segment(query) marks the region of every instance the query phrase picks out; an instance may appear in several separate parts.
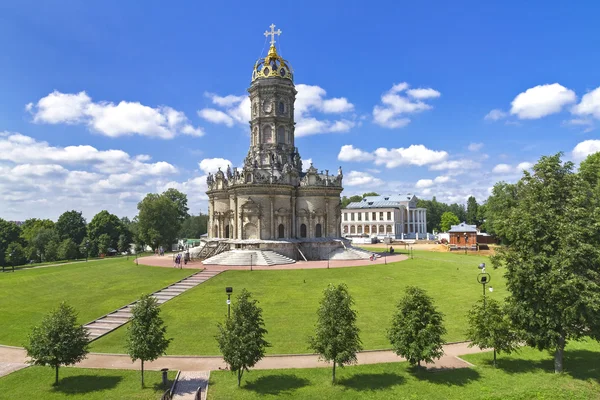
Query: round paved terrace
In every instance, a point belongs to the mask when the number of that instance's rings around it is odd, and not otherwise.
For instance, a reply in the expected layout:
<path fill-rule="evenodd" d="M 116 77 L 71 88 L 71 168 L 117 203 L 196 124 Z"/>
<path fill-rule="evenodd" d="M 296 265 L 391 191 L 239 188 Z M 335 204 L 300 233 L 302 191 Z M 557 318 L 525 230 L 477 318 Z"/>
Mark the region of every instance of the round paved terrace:
<path fill-rule="evenodd" d="M 252 270 L 282 270 L 305 269 L 317 269 L 336 268 L 353 267 L 383 264 L 407 260 L 408 256 L 401 254 L 393 254 L 377 258 L 373 261 L 368 260 L 337 260 L 301 261 L 291 264 L 264 266 L 253 266 Z M 201 261 L 191 261 L 181 267 L 193 269 L 204 268 L 209 271 L 242 270 L 249 270 L 251 266 L 245 265 L 222 266 L 220 265 L 203 265 Z M 153 266 L 169 267 L 174 268 L 173 254 L 168 254 L 164 256 L 158 256 L 154 255 L 138 258 L 138 263 Z"/>

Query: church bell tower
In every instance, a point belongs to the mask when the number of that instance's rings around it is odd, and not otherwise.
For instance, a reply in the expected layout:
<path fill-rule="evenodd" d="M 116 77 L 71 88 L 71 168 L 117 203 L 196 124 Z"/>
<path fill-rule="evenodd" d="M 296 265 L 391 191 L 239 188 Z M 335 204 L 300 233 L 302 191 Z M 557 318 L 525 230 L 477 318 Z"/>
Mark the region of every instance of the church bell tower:
<path fill-rule="evenodd" d="M 271 36 L 271 42 L 269 51 L 266 57 L 258 60 L 253 69 L 251 86 L 248 90 L 250 95 L 251 105 L 251 130 L 250 145 L 247 160 L 251 162 L 253 167 L 260 170 L 277 171 L 282 171 L 286 165 L 299 173 L 303 170 L 301 160 L 295 145 L 294 124 L 294 105 L 296 93 L 293 81 L 293 71 L 289 62 L 278 55 L 275 45 L 275 35 L 281 34 L 281 30 L 275 31 L 274 25 L 270 25 L 271 30 L 266 32 L 264 36 Z"/>

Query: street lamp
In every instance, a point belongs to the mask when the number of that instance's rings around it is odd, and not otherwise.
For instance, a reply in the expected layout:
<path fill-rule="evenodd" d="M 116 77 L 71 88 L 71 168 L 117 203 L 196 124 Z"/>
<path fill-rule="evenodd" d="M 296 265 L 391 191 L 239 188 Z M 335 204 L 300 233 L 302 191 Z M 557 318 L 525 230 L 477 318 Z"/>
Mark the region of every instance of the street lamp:
<path fill-rule="evenodd" d="M 250 253 L 250 270 L 253 271 L 253 255 L 254 254 Z"/>
<path fill-rule="evenodd" d="M 230 317 L 230 308 L 231 302 L 230 298 L 232 294 L 233 290 L 233 288 L 231 287 L 226 287 L 226 292 L 228 299 L 227 298 L 228 316 L 228 320 Z"/>
<path fill-rule="evenodd" d="M 14 252 L 12 250 L 10 254 L 9 254 L 12 270 L 13 273 L 14 271 L 14 265 L 13 256 Z"/>
<path fill-rule="evenodd" d="M 85 244 L 86 252 L 86 262 L 88 262 L 89 245 L 89 240 L 86 240 Z"/>
<path fill-rule="evenodd" d="M 469 237 L 467 233 L 465 231 L 464 235 L 465 243 L 465 256 L 467 253 L 468 241 Z"/>
<path fill-rule="evenodd" d="M 491 280 L 491 278 L 490 274 L 485 272 L 485 263 L 481 263 L 478 267 L 481 271 L 482 272 L 478 274 L 477 279 L 478 283 L 482 284 L 483 292 L 483 304 L 485 310 L 486 302 L 486 290 L 485 290 L 487 283 L 488 285 Z M 493 288 L 491 287 L 489 288 L 490 292 L 493 292 Z"/>

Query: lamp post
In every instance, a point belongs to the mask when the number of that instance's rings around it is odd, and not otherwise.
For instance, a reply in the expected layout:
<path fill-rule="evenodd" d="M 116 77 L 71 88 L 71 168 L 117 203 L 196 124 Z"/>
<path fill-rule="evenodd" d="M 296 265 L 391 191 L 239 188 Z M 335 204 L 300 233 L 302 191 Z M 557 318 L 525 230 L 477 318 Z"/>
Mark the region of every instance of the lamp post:
<path fill-rule="evenodd" d="M 88 262 L 89 246 L 89 240 L 86 240 L 85 244 L 86 252 L 86 262 Z"/>
<path fill-rule="evenodd" d="M 251 252 L 250 257 L 250 270 L 253 271 L 253 255 Z"/>
<path fill-rule="evenodd" d="M 464 233 L 465 245 L 465 255 L 467 254 L 468 240 L 469 238 L 467 232 Z"/>
<path fill-rule="evenodd" d="M 228 320 L 230 317 L 230 308 L 231 302 L 230 298 L 233 291 L 233 288 L 231 287 L 226 287 L 227 300 L 228 316 Z"/>
<path fill-rule="evenodd" d="M 14 271 L 14 265 L 13 256 L 14 252 L 12 250 L 10 254 L 9 254 L 12 270 L 13 273 Z"/>
<path fill-rule="evenodd" d="M 482 284 L 483 294 L 483 305 L 485 311 L 486 303 L 486 285 L 490 283 L 491 279 L 491 278 L 490 274 L 485 272 L 485 263 L 481 263 L 478 267 L 481 271 L 482 272 L 478 274 L 477 279 L 478 283 Z M 491 287 L 489 288 L 490 292 L 493 292 L 493 288 Z"/>

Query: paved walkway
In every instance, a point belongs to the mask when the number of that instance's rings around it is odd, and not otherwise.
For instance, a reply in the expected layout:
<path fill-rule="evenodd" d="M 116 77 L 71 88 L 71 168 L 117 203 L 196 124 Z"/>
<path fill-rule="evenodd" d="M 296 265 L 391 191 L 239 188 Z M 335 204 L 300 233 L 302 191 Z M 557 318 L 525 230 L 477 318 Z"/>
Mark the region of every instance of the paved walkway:
<path fill-rule="evenodd" d="M 109 333 L 127 323 L 132 316 L 132 308 L 135 302 L 133 302 L 93 321 L 83 326 L 89 331 L 91 341 L 95 340 Z M 152 293 L 152 297 L 156 298 L 158 304 L 162 304 L 174 298 L 188 290 L 193 288 L 219 274 L 222 271 L 208 271 L 204 270 L 191 275 L 156 292 Z"/>
<path fill-rule="evenodd" d="M 18 363 L 0 362 L 0 377 L 2 377 L 11 373 L 27 367 L 29 366 L 28 364 L 24 363 Z"/>
<path fill-rule="evenodd" d="M 165 356 L 149 363 L 145 363 L 145 368 L 149 370 L 159 370 L 163 368 L 186 371 L 206 371 L 226 369 L 226 365 L 221 356 Z M 255 369 L 313 368 L 330 366 L 331 365 L 319 360 L 317 355 L 311 354 L 301 355 L 278 355 L 266 356 L 256 365 Z M 133 363 L 127 354 L 112 354 L 90 353 L 87 358 L 77 365 L 78 367 L 93 368 L 122 369 L 140 369 L 140 362 Z M 468 342 L 461 342 L 444 345 L 444 355 L 433 364 L 427 366 L 435 369 L 458 368 L 466 367 L 471 365 L 457 357 L 466 354 L 480 353 L 488 350 L 481 350 L 475 347 L 469 349 Z M 405 359 L 388 350 L 379 351 L 365 351 L 358 353 L 358 364 L 370 364 L 405 361 Z M 27 359 L 25 350 L 21 348 L 5 346 L 0 346 L 0 360 L 4 361 L 25 363 Z"/>
<path fill-rule="evenodd" d="M 290 264 L 267 266 L 253 266 L 252 270 L 282 270 L 305 269 L 321 269 L 332 268 L 354 267 L 372 265 L 378 265 L 407 260 L 408 256 L 400 254 L 396 254 L 385 257 L 383 256 L 373 261 L 368 260 L 347 260 L 329 261 L 325 260 L 313 261 L 297 261 L 296 263 Z M 203 265 L 201 261 L 195 261 L 187 264 L 182 268 L 204 268 L 208 271 L 245 270 L 250 270 L 250 267 L 246 265 L 240 266 Z M 152 266 L 173 267 L 173 262 L 171 257 L 151 256 L 138 258 L 138 263 Z"/>
<path fill-rule="evenodd" d="M 195 394 L 199 387 L 201 387 L 201 400 L 205 400 L 207 397 L 207 391 L 210 374 L 210 371 L 182 371 L 176 384 L 172 399 L 175 400 L 195 400 Z"/>

